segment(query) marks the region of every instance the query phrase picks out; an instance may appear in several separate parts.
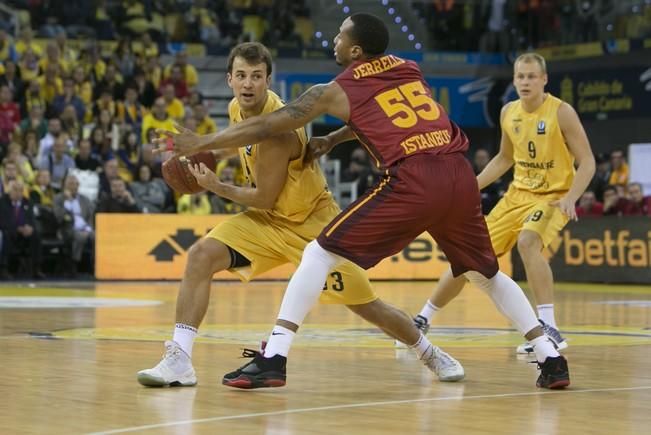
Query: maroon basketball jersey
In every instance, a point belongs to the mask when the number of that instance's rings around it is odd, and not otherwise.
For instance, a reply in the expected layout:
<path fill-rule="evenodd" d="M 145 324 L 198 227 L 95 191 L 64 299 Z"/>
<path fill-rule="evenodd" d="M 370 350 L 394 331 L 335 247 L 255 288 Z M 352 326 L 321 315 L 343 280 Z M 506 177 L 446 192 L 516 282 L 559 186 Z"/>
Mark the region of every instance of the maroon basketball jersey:
<path fill-rule="evenodd" d="M 430 89 L 416 63 L 389 54 L 377 58 L 361 62 L 355 62 L 334 79 L 346 93 L 350 103 L 350 117 L 348 124 L 376 161 L 379 166 L 385 168 L 406 157 L 417 154 L 447 154 L 467 151 L 468 141 L 464 133 L 451 121 L 443 108 L 433 100 Z"/>

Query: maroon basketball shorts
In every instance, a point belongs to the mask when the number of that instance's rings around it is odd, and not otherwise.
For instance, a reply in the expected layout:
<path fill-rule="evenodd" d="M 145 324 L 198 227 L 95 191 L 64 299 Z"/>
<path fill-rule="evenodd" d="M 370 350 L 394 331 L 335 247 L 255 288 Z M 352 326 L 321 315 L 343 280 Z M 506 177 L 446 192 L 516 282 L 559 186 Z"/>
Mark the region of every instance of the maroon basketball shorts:
<path fill-rule="evenodd" d="M 475 175 L 470 164 L 460 152 L 448 155 L 415 155 L 404 160 L 387 170 L 385 176 L 372 188 L 338 215 L 321 233 L 317 240 L 322 247 L 351 261 L 366 269 L 371 268 L 383 259 L 400 251 L 419 235 L 426 231 L 434 238 L 451 263 L 453 275 L 457 276 L 467 271 L 477 271 L 490 278 L 498 272 L 498 266 L 481 209 L 480 196 Z"/>

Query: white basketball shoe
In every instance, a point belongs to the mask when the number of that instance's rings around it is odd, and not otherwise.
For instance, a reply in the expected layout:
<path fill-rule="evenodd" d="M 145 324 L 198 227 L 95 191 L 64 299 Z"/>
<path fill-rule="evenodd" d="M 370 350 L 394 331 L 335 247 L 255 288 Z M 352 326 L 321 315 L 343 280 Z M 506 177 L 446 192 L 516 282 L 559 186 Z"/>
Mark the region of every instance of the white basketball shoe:
<path fill-rule="evenodd" d="M 428 349 L 421 359 L 426 366 L 437 375 L 440 381 L 447 382 L 452 382 L 461 380 L 466 376 L 462 365 L 454 358 L 436 346 L 432 346 L 431 349 Z"/>
<path fill-rule="evenodd" d="M 145 386 L 155 387 L 172 386 L 192 386 L 196 385 L 197 381 L 194 369 L 192 365 L 191 359 L 181 348 L 175 341 L 166 341 L 165 346 L 166 350 L 161 361 L 154 368 L 142 370 L 137 373 L 137 379 L 139 383 Z"/>

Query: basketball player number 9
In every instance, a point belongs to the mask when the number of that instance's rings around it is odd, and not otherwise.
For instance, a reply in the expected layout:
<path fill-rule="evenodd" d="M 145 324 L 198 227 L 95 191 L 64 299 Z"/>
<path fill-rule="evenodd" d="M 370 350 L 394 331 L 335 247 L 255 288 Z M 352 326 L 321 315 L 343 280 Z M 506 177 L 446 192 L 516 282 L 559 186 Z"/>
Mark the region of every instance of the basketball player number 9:
<path fill-rule="evenodd" d="M 410 128 L 416 125 L 419 118 L 429 121 L 437 120 L 440 115 L 440 110 L 438 106 L 434 101 L 427 93 L 421 81 L 414 81 L 386 91 L 374 97 L 382 109 L 391 120 L 394 125 L 401 128 Z"/>

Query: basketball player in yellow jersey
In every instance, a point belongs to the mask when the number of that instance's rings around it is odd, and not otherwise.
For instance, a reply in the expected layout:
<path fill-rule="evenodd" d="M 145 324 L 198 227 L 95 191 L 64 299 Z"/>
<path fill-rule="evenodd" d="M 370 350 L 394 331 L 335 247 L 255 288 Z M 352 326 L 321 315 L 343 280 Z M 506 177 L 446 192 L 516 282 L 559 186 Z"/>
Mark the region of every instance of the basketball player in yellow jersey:
<path fill-rule="evenodd" d="M 543 57 L 532 52 L 518 56 L 514 65 L 514 83 L 519 99 L 505 105 L 501 112 L 502 137 L 499 152 L 477 177 L 480 190 L 489 185 L 514 166 L 514 179 L 508 191 L 486 218 L 487 225 L 495 252 L 500 256 L 510 251 L 516 243 L 524 264 L 529 285 L 534 292 L 539 318 L 544 331 L 560 350 L 568 346 L 559 332 L 555 321 L 553 301 L 553 277 L 551 269 L 542 252 L 555 238 L 570 219 L 576 220 L 575 203 L 590 183 L 595 170 L 595 161 L 587 137 L 576 112 L 570 105 L 544 91 L 547 80 L 546 64 Z M 432 296 L 413 321 L 425 333 L 434 314 L 457 296 L 465 284 L 463 276 L 454 278 L 449 270 L 441 278 Z M 533 353 L 533 347 L 527 343 L 518 346 L 518 353 Z"/>
<path fill-rule="evenodd" d="M 260 144 L 247 145 L 237 151 L 251 187 L 240 187 L 221 183 L 215 173 L 204 166 L 190 169 L 203 187 L 221 196 L 249 207 L 247 211 L 233 216 L 216 227 L 191 247 L 177 302 L 176 323 L 173 339 L 165 343 L 166 351 L 164 357 L 156 367 L 140 371 L 136 379 L 145 386 L 163 386 L 170 385 L 191 386 L 197 383 L 191 360 L 193 343 L 208 306 L 213 273 L 227 269 L 246 281 L 268 270 L 286 263 L 299 264 L 304 249 L 340 211 L 328 189 L 324 175 L 316 163 L 303 164 L 307 141 L 305 129 L 299 129 L 267 139 Z M 321 302 L 345 304 L 354 312 L 379 327 L 389 335 L 421 348 L 429 342 L 413 324 L 408 315 L 380 301 L 374 293 L 364 270 L 350 262 L 345 262 L 329 274 L 320 298 Z M 246 118 L 275 111 L 284 105 L 278 96 L 269 90 L 272 67 L 271 55 L 263 45 L 258 43 L 243 43 L 231 50 L 228 62 L 228 82 L 235 95 L 229 106 L 230 123 L 238 123 Z M 422 361 L 444 381 L 455 381 L 464 378 L 463 368 L 457 361 L 430 343 L 430 347 Z M 261 379 L 255 387 L 284 386 L 284 378 L 271 380 Z"/>

